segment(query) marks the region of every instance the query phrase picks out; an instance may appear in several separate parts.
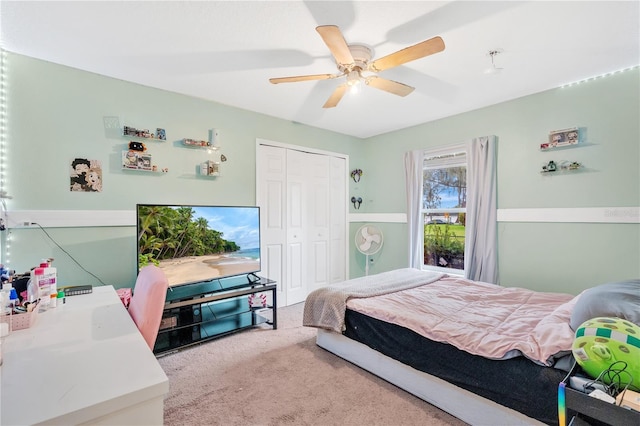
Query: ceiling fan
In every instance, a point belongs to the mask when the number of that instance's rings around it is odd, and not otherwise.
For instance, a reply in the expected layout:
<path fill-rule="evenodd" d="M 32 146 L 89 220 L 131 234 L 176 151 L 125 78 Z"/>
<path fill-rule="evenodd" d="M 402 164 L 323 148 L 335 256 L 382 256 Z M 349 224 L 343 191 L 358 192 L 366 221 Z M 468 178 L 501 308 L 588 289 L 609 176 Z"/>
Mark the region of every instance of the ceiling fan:
<path fill-rule="evenodd" d="M 362 76 L 363 72 L 376 73 L 443 51 L 445 47 L 442 37 L 435 37 L 395 52 L 379 59 L 371 61 L 372 51 L 369 47 L 357 44 L 347 44 L 339 28 L 334 25 L 317 26 L 316 29 L 331 52 L 336 62 L 340 74 L 321 74 L 273 78 L 269 80 L 272 84 L 316 80 L 332 79 L 346 76 L 346 82 L 338 86 L 323 106 L 323 108 L 331 108 L 337 106 L 348 88 L 358 85 L 362 82 L 375 88 L 403 97 L 411 93 L 415 88 L 395 81 L 382 78 L 376 75 Z"/>

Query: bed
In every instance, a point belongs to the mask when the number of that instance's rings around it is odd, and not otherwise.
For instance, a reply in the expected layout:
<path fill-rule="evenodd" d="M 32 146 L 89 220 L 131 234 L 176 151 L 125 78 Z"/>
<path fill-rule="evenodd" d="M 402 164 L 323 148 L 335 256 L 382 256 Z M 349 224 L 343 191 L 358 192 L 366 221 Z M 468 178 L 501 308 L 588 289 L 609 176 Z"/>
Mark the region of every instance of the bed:
<path fill-rule="evenodd" d="M 354 279 L 316 290 L 309 294 L 305 302 L 303 325 L 318 328 L 317 345 L 369 371 L 470 424 L 558 424 L 557 389 L 571 367 L 571 345 L 575 336 L 570 324 L 571 315 L 578 296 L 559 293 L 545 293 L 472 281 L 427 271 L 407 268 Z"/>

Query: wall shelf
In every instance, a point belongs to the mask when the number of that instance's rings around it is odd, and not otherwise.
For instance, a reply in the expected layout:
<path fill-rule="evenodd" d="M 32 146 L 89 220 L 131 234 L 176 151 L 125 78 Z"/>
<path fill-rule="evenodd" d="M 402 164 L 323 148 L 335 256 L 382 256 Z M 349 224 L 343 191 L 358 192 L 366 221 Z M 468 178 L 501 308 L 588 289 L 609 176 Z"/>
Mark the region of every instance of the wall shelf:
<path fill-rule="evenodd" d="M 577 143 L 564 145 L 556 146 L 552 146 L 552 145 L 548 143 L 544 143 L 540 145 L 540 151 L 552 151 L 568 149 L 580 147 L 586 145 Z"/>
<path fill-rule="evenodd" d="M 215 177 L 220 176 L 220 162 L 209 160 L 198 165 L 199 171 L 199 176 L 208 177 Z"/>
<path fill-rule="evenodd" d="M 166 137 L 165 130 L 160 128 L 156 128 L 156 134 L 152 133 L 147 129 L 140 130 L 129 126 L 124 126 L 122 133 L 123 138 L 126 138 L 140 140 L 162 142 L 166 142 Z M 158 135 L 162 135 L 161 137 L 157 137 Z"/>
<path fill-rule="evenodd" d="M 138 173 L 147 174 L 165 174 L 168 172 L 163 172 L 159 170 L 153 170 L 139 169 L 123 167 L 122 168 L 121 170 L 128 172 Z"/>
<path fill-rule="evenodd" d="M 186 138 L 182 138 L 182 145 L 188 148 L 197 149 L 213 150 L 214 151 L 219 149 L 219 147 L 213 145 L 211 142 L 202 140 L 197 140 Z"/>
<path fill-rule="evenodd" d="M 132 140 L 140 141 L 144 141 L 163 142 L 167 142 L 166 139 L 160 139 L 148 137 L 130 136 L 125 135 L 124 138 Z"/>
<path fill-rule="evenodd" d="M 543 171 L 545 170 L 540 171 L 540 174 L 547 176 L 562 175 L 577 174 L 581 173 L 588 172 L 588 169 L 583 166 L 581 166 L 575 169 L 559 169 L 555 171 Z"/>

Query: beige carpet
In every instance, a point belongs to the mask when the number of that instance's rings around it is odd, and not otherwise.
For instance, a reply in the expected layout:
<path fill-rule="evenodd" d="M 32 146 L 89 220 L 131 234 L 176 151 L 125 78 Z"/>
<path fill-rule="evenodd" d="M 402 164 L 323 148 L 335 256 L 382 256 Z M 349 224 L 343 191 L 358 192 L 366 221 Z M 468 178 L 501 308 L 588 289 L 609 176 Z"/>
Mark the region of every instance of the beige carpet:
<path fill-rule="evenodd" d="M 318 347 L 315 343 L 316 330 L 301 326 L 303 303 L 278 309 L 278 330 L 259 327 L 198 345 L 159 358 L 159 362 L 169 378 L 170 391 L 165 401 L 165 425 L 465 425 L 461 421 L 394 386 Z"/>

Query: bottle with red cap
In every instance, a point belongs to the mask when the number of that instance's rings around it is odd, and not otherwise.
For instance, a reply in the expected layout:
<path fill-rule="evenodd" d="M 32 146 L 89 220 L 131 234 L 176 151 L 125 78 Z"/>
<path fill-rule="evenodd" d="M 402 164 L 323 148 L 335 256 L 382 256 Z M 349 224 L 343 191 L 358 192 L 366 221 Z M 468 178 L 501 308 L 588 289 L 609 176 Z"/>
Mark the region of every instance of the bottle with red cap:
<path fill-rule="evenodd" d="M 39 290 L 39 295 L 41 306 L 41 310 L 45 310 L 50 307 L 52 290 L 57 291 L 57 273 L 56 268 L 51 266 L 49 260 L 43 259 L 38 267 L 34 268 L 31 272 L 31 279 L 35 282 L 36 286 Z"/>

